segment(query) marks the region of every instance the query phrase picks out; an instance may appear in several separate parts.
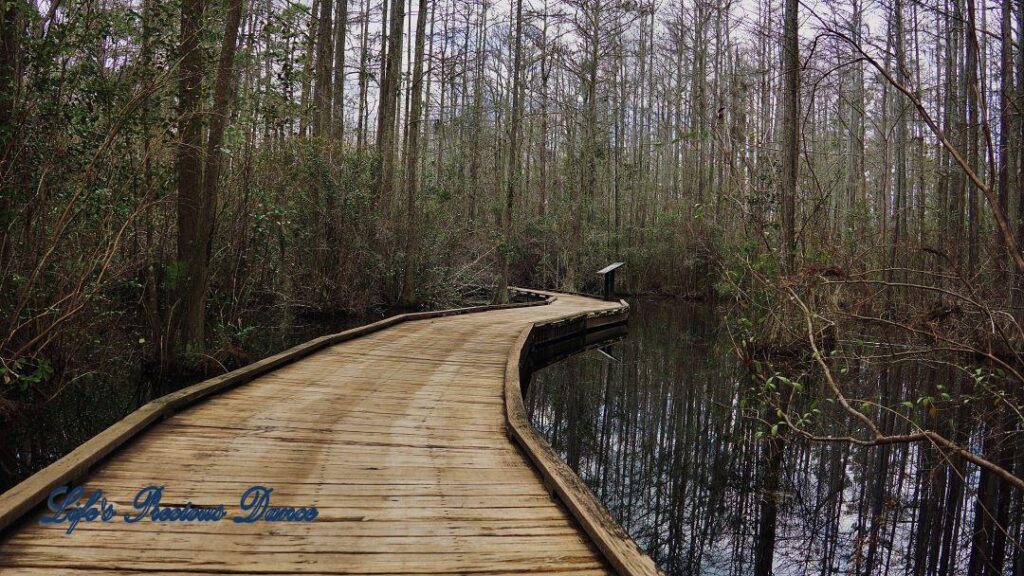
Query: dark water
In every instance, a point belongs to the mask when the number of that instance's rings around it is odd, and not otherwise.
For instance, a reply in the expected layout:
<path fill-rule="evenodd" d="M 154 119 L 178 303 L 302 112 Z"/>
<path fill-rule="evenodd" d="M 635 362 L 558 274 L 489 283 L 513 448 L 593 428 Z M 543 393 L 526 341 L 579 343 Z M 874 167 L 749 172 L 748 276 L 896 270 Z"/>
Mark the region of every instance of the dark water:
<path fill-rule="evenodd" d="M 608 350 L 615 360 L 593 349 L 536 373 L 529 387 L 525 401 L 533 423 L 635 539 L 668 574 L 754 575 L 755 550 L 769 538 L 762 524 L 764 495 L 775 494 L 774 573 L 779 575 L 834 574 L 1024 574 L 1023 502 L 1021 492 L 997 485 L 979 507 L 979 470 L 931 449 L 906 444 L 871 448 L 786 440 L 780 464 L 774 468 L 779 488 L 772 490 L 766 429 L 739 406 L 751 388 L 751 379 L 733 351 L 719 312 L 707 305 L 634 301 L 628 337 Z M 862 366 L 857 381 L 867 388 L 898 394 L 924 382 L 944 381 L 957 391 L 956 377 L 934 367 L 903 364 L 894 367 Z M 955 409 L 941 411 L 959 415 L 961 432 L 980 439 L 986 418 Z M 1002 453 L 1010 464 L 1024 449 L 1018 429 L 1013 444 L 1004 443 Z M 991 535 L 1003 529 L 1003 539 Z M 895 419 L 884 426 L 899 427 Z"/>

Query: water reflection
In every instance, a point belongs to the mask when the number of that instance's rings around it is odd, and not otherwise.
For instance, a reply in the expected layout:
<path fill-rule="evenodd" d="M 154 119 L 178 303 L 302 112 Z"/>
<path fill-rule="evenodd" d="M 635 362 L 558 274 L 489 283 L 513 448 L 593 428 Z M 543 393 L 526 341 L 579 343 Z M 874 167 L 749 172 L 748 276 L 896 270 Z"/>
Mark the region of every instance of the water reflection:
<path fill-rule="evenodd" d="M 762 436 L 764 425 L 740 416 L 740 399 L 748 392 L 749 378 L 733 352 L 716 310 L 707 305 L 633 302 L 628 339 L 609 350 L 618 362 L 592 350 L 536 373 L 527 391 L 526 406 L 532 422 L 635 539 L 670 574 L 742 575 L 756 573 L 757 546 L 765 544 L 763 496 L 771 493 L 778 508 L 773 539 L 775 575 L 854 574 L 974 575 L 1024 574 L 1023 494 L 1001 485 L 978 497 L 979 473 L 965 462 L 910 443 L 867 449 L 848 445 L 786 441 L 782 459 L 773 468 L 770 445 Z M 878 388 L 880 394 L 901 394 L 925 382 L 946 381 L 954 391 L 960 387 L 952 373 L 930 366 L 904 364 L 893 367 L 862 368 L 861 385 Z M 961 435 L 985 429 L 984 417 L 966 413 L 954 408 Z M 1024 450 L 1019 430 L 1007 435 L 1000 450 L 1019 461 Z M 987 510 L 1005 531 L 986 528 L 974 518 L 986 518 Z M 898 431 L 903 423 L 883 420 L 884 429 Z M 836 430 L 849 425 L 836 419 Z"/>

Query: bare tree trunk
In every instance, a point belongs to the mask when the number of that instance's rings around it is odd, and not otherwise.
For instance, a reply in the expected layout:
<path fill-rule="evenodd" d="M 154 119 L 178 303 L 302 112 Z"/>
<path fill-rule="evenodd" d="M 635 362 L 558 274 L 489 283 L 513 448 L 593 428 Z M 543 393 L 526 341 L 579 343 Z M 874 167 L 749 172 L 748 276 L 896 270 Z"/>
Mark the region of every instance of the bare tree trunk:
<path fill-rule="evenodd" d="M 800 114 L 799 110 L 800 72 L 798 23 L 798 0 L 785 0 L 785 6 L 782 54 L 782 68 L 784 79 L 782 102 L 782 168 L 780 198 L 781 202 L 781 238 L 784 269 L 790 273 L 794 272 L 797 247 L 796 232 L 795 200 L 798 193 L 800 150 Z"/>
<path fill-rule="evenodd" d="M 301 79 L 302 87 L 300 105 L 299 132 L 300 136 L 308 136 L 310 104 L 313 92 L 314 63 L 315 59 L 319 26 L 318 25 L 321 6 L 330 0 L 312 0 L 311 14 L 305 46 L 305 51 L 303 65 L 303 71 Z"/>
<path fill-rule="evenodd" d="M 474 78 L 472 108 L 472 123 L 473 131 L 468 140 L 471 144 L 469 168 L 470 176 L 469 199 L 469 218 L 471 222 L 475 222 L 477 214 L 477 198 L 480 183 L 479 174 L 482 141 L 480 131 L 483 108 L 482 97 L 484 70 L 484 49 L 487 39 L 487 4 L 483 4 L 476 33 L 477 39 Z M 463 50 L 466 64 L 463 77 L 468 76 L 468 46 L 469 33 L 467 16 L 466 43 L 467 48 Z M 455 102 L 450 105 L 455 108 Z"/>
<path fill-rule="evenodd" d="M 979 165 L 979 142 L 978 47 L 976 29 L 975 0 L 966 0 L 965 42 L 966 46 L 965 77 L 967 88 L 966 101 L 967 99 L 966 115 L 968 148 L 967 163 L 969 168 L 977 174 Z M 978 189 L 974 183 L 969 182 L 967 186 L 967 217 L 968 239 L 967 270 L 968 276 L 972 276 L 978 266 L 979 234 Z"/>
<path fill-rule="evenodd" d="M 320 16 L 317 26 L 317 35 L 316 44 L 313 125 L 313 135 L 319 137 L 330 133 L 331 115 L 333 99 L 332 94 L 332 84 L 333 80 L 332 71 L 334 53 L 332 31 L 332 10 L 331 0 L 321 0 Z"/>
<path fill-rule="evenodd" d="M 521 165 L 520 139 L 522 127 L 523 95 L 522 82 L 522 27 L 523 13 L 522 0 L 516 0 L 513 67 L 512 72 L 512 105 L 509 136 L 509 149 L 507 157 L 507 182 L 503 228 L 506 246 L 501 256 L 502 264 L 502 277 L 496 291 L 496 302 L 506 302 L 508 293 L 506 288 L 509 284 L 509 272 L 511 253 L 514 241 L 514 227 L 513 218 L 515 198 L 518 194 Z"/>
<path fill-rule="evenodd" d="M 348 0 L 336 0 L 334 48 L 333 93 L 332 114 L 333 118 L 332 131 L 334 138 L 340 142 L 344 140 L 345 120 L 344 110 L 345 78 L 345 61 L 346 37 L 348 22 Z"/>
<path fill-rule="evenodd" d="M 893 96 L 893 117 L 896 123 L 895 164 L 894 173 L 893 232 L 891 240 L 890 266 L 896 268 L 899 245 L 905 233 L 906 226 L 907 184 L 907 171 L 906 150 L 908 145 L 907 138 L 907 120 L 906 99 L 898 93 Z M 895 0 L 893 6 L 892 33 L 892 41 L 895 51 L 896 76 L 902 85 L 907 85 L 906 64 L 904 37 L 905 32 L 903 6 L 902 0 Z"/>
<path fill-rule="evenodd" d="M 206 167 L 204 173 L 205 200 L 209 209 L 209 229 L 207 233 L 207 260 L 209 259 L 210 243 L 212 239 L 213 223 L 216 208 L 218 186 L 223 163 L 224 154 L 222 148 L 224 135 L 231 113 L 231 101 L 236 93 L 236 78 L 234 64 L 244 0 L 230 0 L 225 25 L 225 31 L 215 80 L 214 95 L 206 152 Z"/>
<path fill-rule="evenodd" d="M 204 74 L 201 53 L 198 46 L 198 37 L 202 30 L 202 16 L 205 8 L 201 2 L 185 1 L 182 6 L 181 42 L 182 52 L 180 95 L 182 126 L 182 143 L 178 153 L 178 257 L 184 270 L 181 288 L 181 317 L 177 340 L 179 352 L 202 347 L 205 334 L 205 307 L 219 179 L 221 171 L 222 143 L 230 111 L 230 101 L 234 91 L 234 62 L 242 11 L 242 0 L 231 0 L 225 24 L 225 33 L 215 78 L 214 99 L 208 137 L 205 147 L 206 164 L 204 169 L 202 151 L 201 86 Z"/>
<path fill-rule="evenodd" d="M 1018 246 L 1024 246 L 1024 49 L 1018 49 L 1017 58 L 1016 112 L 1017 120 L 1017 140 L 1018 138 L 1016 175 L 1017 187 L 1017 240 Z M 1024 290 L 1024 271 L 1015 268 L 1016 288 L 1017 286 L 1015 303 L 1021 311 L 1017 313 L 1018 320 L 1024 316 Z M 1016 17 L 1018 30 L 1024 30 L 1024 2 L 1018 2 Z M 1024 560 L 1020 563 L 1024 574 Z M 1019 558 L 1024 558 L 1024 553 L 1018 553 Z M 1020 471 L 1024 474 L 1024 468 Z"/>
<path fill-rule="evenodd" d="M 387 63 L 381 93 L 381 115 L 378 127 L 378 151 L 382 158 L 383 165 L 380 176 L 380 200 L 383 206 L 389 206 L 395 177 L 396 135 L 396 117 L 399 95 L 402 56 L 403 28 L 405 17 L 405 0 L 392 0 L 390 10 L 390 32 L 388 42 Z"/>
<path fill-rule="evenodd" d="M 177 201 L 178 261 L 183 272 L 178 286 L 180 307 L 176 324 L 175 351 L 182 352 L 201 346 L 204 339 L 205 297 L 209 247 L 209 235 L 212 205 L 205 198 L 202 173 L 203 127 L 201 112 L 204 70 L 202 54 L 199 45 L 199 37 L 203 28 L 204 0 L 183 0 L 181 4 L 180 45 L 181 58 L 179 88 L 179 126 L 180 142 L 176 158 L 178 197 Z"/>
<path fill-rule="evenodd" d="M 8 134 L 19 83 L 18 65 L 22 33 L 21 2 L 4 2 L 0 9 L 0 128 L 0 153 L 9 142 L 10 134 Z M 5 165 L 0 165 L 0 169 L 6 169 Z M 6 152 L 0 157 L 6 158 Z"/>
<path fill-rule="evenodd" d="M 1012 28 L 1012 16 L 1013 0 L 1002 0 L 1001 5 L 1000 27 L 1001 33 L 1000 56 L 999 133 L 998 146 L 998 192 L 999 206 L 1003 213 L 1009 214 L 1009 199 L 1011 195 L 1009 174 L 1011 161 L 1011 135 L 1013 131 L 1013 94 L 1014 72 Z M 1008 281 L 1007 270 L 1013 267 L 1012 261 L 1006 262 L 1008 255 L 999 231 L 995 230 L 995 244 L 999 256 L 996 260 L 998 275 L 1004 282 Z"/>
<path fill-rule="evenodd" d="M 423 92 L 422 91 L 426 21 L 429 0 L 419 0 L 417 19 L 414 57 L 415 61 L 410 89 L 412 93 L 408 126 L 408 153 L 405 159 L 405 185 L 407 196 L 407 218 L 405 240 L 405 256 L 402 291 L 400 301 L 402 305 L 409 306 L 415 303 L 415 270 L 417 263 L 418 236 L 417 221 L 417 197 L 419 181 L 417 174 L 419 163 L 419 145 L 421 126 Z"/>
<path fill-rule="evenodd" d="M 384 115 L 385 100 L 384 96 L 387 79 L 388 63 L 387 55 L 388 53 L 388 42 L 389 30 L 388 25 L 391 7 L 391 0 L 382 0 L 381 5 L 380 50 L 378 66 L 379 66 L 378 83 L 377 120 L 377 130 L 376 135 L 379 153 L 379 141 L 381 134 L 381 125 Z"/>
<path fill-rule="evenodd" d="M 369 70 L 368 72 L 368 42 L 369 0 L 363 0 L 363 6 L 361 12 L 361 40 L 359 74 L 359 96 L 357 116 L 357 151 L 362 151 L 366 141 L 366 113 Z"/>
<path fill-rule="evenodd" d="M 548 46 L 548 33 L 549 19 L 548 2 L 545 0 L 542 18 L 543 22 L 541 27 L 540 66 L 541 83 L 540 98 L 540 115 L 539 180 L 539 193 L 538 214 L 544 216 L 547 210 L 548 194 L 548 142 L 549 120 L 548 116 L 549 98 L 549 80 L 551 72 L 549 61 Z"/>

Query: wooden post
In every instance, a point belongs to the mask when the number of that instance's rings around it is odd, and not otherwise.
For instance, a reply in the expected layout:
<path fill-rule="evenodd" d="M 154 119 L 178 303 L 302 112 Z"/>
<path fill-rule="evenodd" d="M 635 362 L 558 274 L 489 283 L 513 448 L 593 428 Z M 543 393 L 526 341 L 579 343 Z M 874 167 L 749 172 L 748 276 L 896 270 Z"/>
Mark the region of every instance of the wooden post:
<path fill-rule="evenodd" d="M 597 274 L 603 276 L 603 283 L 604 287 L 603 292 L 603 299 L 609 301 L 615 300 L 615 271 L 620 267 L 624 265 L 624 262 L 616 262 L 605 267 L 597 272 Z"/>

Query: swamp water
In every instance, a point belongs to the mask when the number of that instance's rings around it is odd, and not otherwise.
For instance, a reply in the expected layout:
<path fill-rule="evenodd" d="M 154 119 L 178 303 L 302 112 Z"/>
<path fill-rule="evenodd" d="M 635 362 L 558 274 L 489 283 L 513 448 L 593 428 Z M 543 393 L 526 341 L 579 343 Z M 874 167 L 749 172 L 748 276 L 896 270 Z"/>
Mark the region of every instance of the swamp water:
<path fill-rule="evenodd" d="M 632 303 L 628 337 L 602 350 L 590 350 L 536 372 L 527 388 L 525 405 L 532 423 L 647 553 L 669 574 L 753 575 L 759 528 L 766 463 L 765 425 L 740 416 L 740 402 L 751 379 L 735 353 L 718 311 L 709 305 L 640 300 Z M 990 536 L 976 539 L 978 468 L 930 454 L 915 445 L 900 444 L 870 448 L 787 441 L 780 467 L 773 565 L 775 575 L 891 574 L 940 575 L 971 574 L 972 546 L 1000 541 Z M 997 520 L 986 529 L 1006 528 L 1001 555 L 988 548 L 975 553 L 975 574 L 1024 574 L 1023 501 L 1020 491 L 1004 489 L 982 512 Z M 950 374 L 934 367 L 908 364 L 864 370 L 859 382 L 869 388 L 908 391 L 928 380 L 949 382 Z M 1024 453 L 1020 430 L 1006 437 L 1003 454 Z M 975 434 L 984 426 L 984 417 L 960 417 Z"/>

